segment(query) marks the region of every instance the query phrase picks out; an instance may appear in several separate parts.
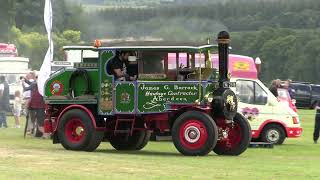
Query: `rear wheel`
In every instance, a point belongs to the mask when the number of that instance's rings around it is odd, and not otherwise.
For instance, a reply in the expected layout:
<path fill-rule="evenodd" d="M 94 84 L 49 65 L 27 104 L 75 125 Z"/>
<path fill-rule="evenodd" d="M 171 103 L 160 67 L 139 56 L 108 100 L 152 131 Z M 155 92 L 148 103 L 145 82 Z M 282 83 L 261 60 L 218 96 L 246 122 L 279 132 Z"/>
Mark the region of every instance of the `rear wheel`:
<path fill-rule="evenodd" d="M 207 155 L 213 148 L 216 144 L 217 140 L 217 127 L 215 123 L 210 116 L 202 112 L 196 111 L 188 111 L 179 116 L 175 121 L 172 128 L 172 138 L 175 146 L 178 151 L 184 155 L 189 155 L 194 156 L 198 155 L 200 156 Z"/>
<path fill-rule="evenodd" d="M 217 143 L 217 144 L 213 150 L 216 154 L 221 155 L 239 155 L 244 152 L 247 148 L 250 142 L 251 138 L 251 130 L 250 126 L 248 122 L 241 114 L 237 113 L 233 119 L 233 123 L 226 123 L 225 119 L 218 119 L 217 122 L 219 130 L 219 135 L 220 139 Z"/>
<path fill-rule="evenodd" d="M 117 150 L 140 150 L 144 148 L 147 144 L 150 138 L 151 134 L 151 132 L 146 130 L 142 131 L 134 131 L 131 137 L 129 134 L 119 134 L 113 135 L 115 134 L 109 135 L 108 139 L 111 145 Z"/>
<path fill-rule="evenodd" d="M 286 137 L 285 131 L 284 130 L 280 125 L 276 124 L 270 124 L 265 126 L 262 132 L 261 139 L 264 142 L 276 144 L 282 144 L 284 141 Z"/>
<path fill-rule="evenodd" d="M 90 152 L 95 150 L 101 143 L 103 139 L 104 135 L 104 132 L 96 132 L 95 134 L 90 141 L 90 142 L 85 149 L 85 151 L 86 151 Z"/>
<path fill-rule="evenodd" d="M 78 109 L 71 109 L 64 114 L 61 118 L 58 128 L 58 137 L 62 145 L 65 149 L 72 150 L 76 150 L 93 151 L 98 147 L 101 142 L 103 135 L 96 131 L 93 126 L 90 118 L 88 114 L 82 110 Z"/>

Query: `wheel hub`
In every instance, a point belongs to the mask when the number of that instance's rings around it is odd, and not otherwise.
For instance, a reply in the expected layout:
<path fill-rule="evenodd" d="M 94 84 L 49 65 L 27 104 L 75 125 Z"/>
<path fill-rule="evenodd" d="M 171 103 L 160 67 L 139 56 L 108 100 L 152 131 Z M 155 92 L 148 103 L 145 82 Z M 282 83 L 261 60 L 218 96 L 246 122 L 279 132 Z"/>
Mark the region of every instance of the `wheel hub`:
<path fill-rule="evenodd" d="M 81 120 L 82 119 L 76 118 L 72 118 L 66 123 L 65 128 L 65 133 L 68 140 L 69 141 L 73 143 L 77 143 L 81 141 L 84 138 L 86 131 L 85 127 Z"/>
<path fill-rule="evenodd" d="M 193 126 L 189 126 L 185 131 L 184 136 L 186 140 L 190 143 L 194 143 L 198 141 L 200 138 L 200 134 L 201 134 L 199 129 L 197 127 Z"/>
<path fill-rule="evenodd" d="M 270 130 L 267 136 L 270 141 L 275 142 L 279 139 L 280 135 L 278 131 L 271 129 L 273 130 Z"/>
<path fill-rule="evenodd" d="M 83 127 L 79 126 L 77 128 L 76 126 L 75 132 L 77 136 L 79 136 L 83 133 L 84 129 Z"/>
<path fill-rule="evenodd" d="M 228 138 L 228 131 L 226 130 L 222 130 L 222 134 L 223 138 Z"/>

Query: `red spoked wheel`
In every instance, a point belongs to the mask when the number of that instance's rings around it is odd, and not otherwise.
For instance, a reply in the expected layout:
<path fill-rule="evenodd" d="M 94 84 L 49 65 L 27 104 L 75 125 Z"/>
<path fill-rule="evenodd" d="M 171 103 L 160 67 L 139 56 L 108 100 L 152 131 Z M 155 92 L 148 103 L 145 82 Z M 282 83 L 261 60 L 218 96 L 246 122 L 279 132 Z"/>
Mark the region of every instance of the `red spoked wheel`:
<path fill-rule="evenodd" d="M 216 144 L 217 140 L 217 128 L 215 123 L 210 116 L 202 112 L 194 111 L 188 111 L 179 116 L 175 121 L 172 128 L 172 138 L 175 146 L 179 152 L 185 155 L 205 155 L 209 153 L 213 148 Z"/>
<path fill-rule="evenodd" d="M 251 140 L 251 130 L 250 126 L 248 122 L 241 114 L 237 113 L 233 120 L 233 122 L 227 122 L 222 118 L 217 120 L 219 139 L 217 143 L 217 144 L 213 150 L 216 154 L 221 155 L 239 155 L 244 152 L 247 148 Z"/>
<path fill-rule="evenodd" d="M 84 138 L 85 136 L 86 130 L 84 125 L 80 119 L 76 117 L 72 117 L 74 118 L 69 119 L 65 126 L 65 133 L 67 140 L 73 143 L 77 143 L 81 142 Z"/>
<path fill-rule="evenodd" d="M 79 109 L 71 109 L 64 113 L 60 120 L 58 127 L 57 134 L 58 132 L 58 138 L 64 148 L 70 150 L 75 150 L 92 151 L 96 149 L 100 144 L 103 138 L 103 132 L 97 132 L 92 124 L 91 119 L 88 114 L 84 111 Z"/>

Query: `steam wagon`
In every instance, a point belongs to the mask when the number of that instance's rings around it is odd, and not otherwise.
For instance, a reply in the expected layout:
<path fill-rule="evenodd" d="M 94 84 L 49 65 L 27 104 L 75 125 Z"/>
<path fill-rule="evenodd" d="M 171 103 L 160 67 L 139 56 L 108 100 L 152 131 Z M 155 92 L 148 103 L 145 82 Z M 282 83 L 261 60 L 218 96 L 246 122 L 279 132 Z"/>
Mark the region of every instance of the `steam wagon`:
<path fill-rule="evenodd" d="M 189 45 L 165 44 L 167 42 L 154 42 L 150 41 L 140 42 L 136 41 L 116 42 L 110 43 L 105 46 L 99 41 L 95 41 L 95 46 L 90 47 L 80 46 L 65 47 L 65 50 L 91 51 L 96 52 L 96 56 L 88 57 L 81 56 L 80 62 L 74 63 L 74 68 L 62 69 L 52 74 L 45 84 L 45 99 L 47 106 L 46 110 L 45 131 L 53 134 L 53 143 L 61 143 L 66 150 L 93 151 L 99 146 L 102 141 L 107 140 L 116 150 L 141 150 L 147 145 L 152 131 L 171 132 L 174 145 L 178 151 L 184 155 L 195 155 L 200 156 L 205 155 L 212 151 L 219 155 L 239 155 L 246 150 L 251 138 L 251 132 L 247 119 L 237 112 L 237 97 L 229 88 L 236 85 L 229 81 L 228 66 L 229 36 L 228 32 L 223 31 L 218 34 L 217 45 L 208 44 L 200 46 Z M 122 66 L 128 71 L 132 68 L 136 68 L 136 79 L 126 78 L 116 78 L 115 73 L 109 68 L 113 66 L 112 61 L 123 52 L 131 53 Z M 219 72 L 212 70 L 209 55 L 215 51 L 219 53 Z M 186 66 L 182 68 L 179 56 L 187 56 Z M 168 61 L 169 57 L 174 56 L 176 63 L 169 66 Z"/>

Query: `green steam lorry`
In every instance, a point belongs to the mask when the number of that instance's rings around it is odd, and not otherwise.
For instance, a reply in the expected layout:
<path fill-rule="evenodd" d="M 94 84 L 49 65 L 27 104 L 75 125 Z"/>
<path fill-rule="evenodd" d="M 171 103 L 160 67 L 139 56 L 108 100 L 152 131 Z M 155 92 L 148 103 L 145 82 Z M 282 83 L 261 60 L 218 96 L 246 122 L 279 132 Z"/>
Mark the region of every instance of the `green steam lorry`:
<path fill-rule="evenodd" d="M 210 44 L 198 46 L 164 44 L 157 42 L 135 42 L 111 43 L 101 47 L 100 41 L 96 41 L 95 46 L 89 47 L 82 46 L 66 47 L 65 50 L 79 50 L 83 52 L 89 50 L 97 53 L 97 57 L 86 58 L 81 55 L 81 62 L 75 63 L 73 68 L 64 68 L 52 74 L 45 84 L 45 101 L 47 105 L 46 111 L 45 128 L 46 132 L 52 133 L 53 143 L 61 143 L 66 150 L 93 151 L 99 146 L 102 141 L 108 141 L 116 150 L 140 150 L 146 146 L 153 131 L 171 133 L 173 142 L 177 150 L 184 155 L 195 155 L 200 156 L 205 155 L 212 151 L 219 155 L 238 155 L 246 150 L 251 139 L 250 127 L 247 121 L 241 114 L 237 113 L 237 96 L 228 88 L 235 85 L 229 82 L 228 69 L 229 33 L 223 31 L 218 34 L 217 45 Z M 134 52 L 137 58 L 138 70 L 138 79 L 133 81 L 117 81 L 108 70 L 109 62 L 121 51 Z M 219 71 L 210 68 L 209 58 L 210 52 L 219 52 Z M 179 56 L 187 56 L 187 62 L 179 62 Z M 179 64 L 185 64 L 184 68 Z"/>

